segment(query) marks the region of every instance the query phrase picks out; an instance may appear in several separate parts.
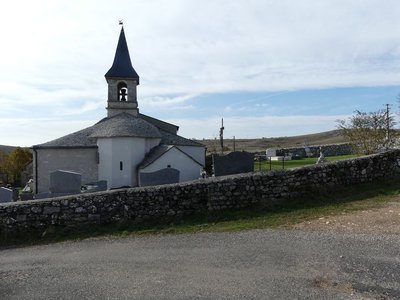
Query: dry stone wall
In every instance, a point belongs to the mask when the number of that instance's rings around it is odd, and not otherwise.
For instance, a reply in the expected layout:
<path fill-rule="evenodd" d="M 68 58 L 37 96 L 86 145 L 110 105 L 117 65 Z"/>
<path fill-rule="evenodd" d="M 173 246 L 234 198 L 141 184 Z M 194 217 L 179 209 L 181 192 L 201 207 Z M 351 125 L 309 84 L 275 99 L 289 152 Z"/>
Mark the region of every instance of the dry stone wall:
<path fill-rule="evenodd" d="M 265 172 L 259 172 L 203 179 L 191 182 L 151 187 L 132 188 L 42 200 L 34 200 L 23 202 L 0 204 L 0 229 L 2 234 L 10 234 L 14 232 L 37 231 L 42 232 L 50 226 L 77 227 L 93 224 L 106 224 L 111 222 L 128 220 L 139 223 L 146 221 L 159 221 L 168 220 L 199 212 L 214 211 L 247 207 L 257 205 L 268 205 L 298 196 L 348 185 L 390 178 L 398 175 L 400 171 L 400 151 L 396 150 L 376 155 L 354 159 L 294 169 Z"/>
<path fill-rule="evenodd" d="M 325 157 L 326 156 L 333 156 L 353 154 L 354 152 L 350 144 L 348 143 L 342 143 L 340 144 L 331 144 L 316 146 L 309 146 L 310 151 L 313 155 L 313 157 L 318 157 L 320 152 L 320 146 Z M 277 154 L 282 155 L 289 153 L 293 155 L 297 155 L 301 157 L 306 157 L 306 152 L 304 147 L 297 147 L 293 148 L 287 148 L 277 149 Z"/>

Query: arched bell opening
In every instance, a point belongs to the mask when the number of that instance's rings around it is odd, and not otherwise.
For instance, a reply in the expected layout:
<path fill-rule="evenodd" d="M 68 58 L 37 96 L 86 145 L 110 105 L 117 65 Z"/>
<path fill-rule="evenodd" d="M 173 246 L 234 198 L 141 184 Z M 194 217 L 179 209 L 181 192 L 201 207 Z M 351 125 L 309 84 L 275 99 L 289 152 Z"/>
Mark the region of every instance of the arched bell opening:
<path fill-rule="evenodd" d="M 118 85 L 118 100 L 122 102 L 124 102 L 128 101 L 128 91 L 127 84 L 124 82 L 120 82 Z"/>

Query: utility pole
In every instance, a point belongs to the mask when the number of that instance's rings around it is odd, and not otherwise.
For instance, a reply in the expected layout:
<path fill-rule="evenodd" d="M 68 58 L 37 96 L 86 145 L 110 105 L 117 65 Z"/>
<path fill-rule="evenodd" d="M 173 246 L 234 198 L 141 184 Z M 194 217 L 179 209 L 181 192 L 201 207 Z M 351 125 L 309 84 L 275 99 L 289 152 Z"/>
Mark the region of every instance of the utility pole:
<path fill-rule="evenodd" d="M 233 136 L 233 150 L 235 153 L 235 136 Z"/>
<path fill-rule="evenodd" d="M 386 135 L 387 141 L 389 144 L 390 132 L 390 104 L 385 104 L 386 106 Z"/>
<path fill-rule="evenodd" d="M 220 129 L 220 139 L 221 149 L 221 153 L 222 155 L 224 150 L 223 135 L 224 126 L 223 123 L 223 119 L 222 117 L 222 121 Z"/>

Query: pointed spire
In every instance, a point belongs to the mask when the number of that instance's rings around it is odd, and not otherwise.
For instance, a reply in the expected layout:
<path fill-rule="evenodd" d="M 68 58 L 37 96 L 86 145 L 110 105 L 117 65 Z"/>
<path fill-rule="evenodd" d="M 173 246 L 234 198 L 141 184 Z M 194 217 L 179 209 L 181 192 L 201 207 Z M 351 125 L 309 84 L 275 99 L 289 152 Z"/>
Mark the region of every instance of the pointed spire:
<path fill-rule="evenodd" d="M 136 79 L 138 85 L 139 83 L 139 76 L 134 69 L 131 62 L 129 52 L 126 41 L 123 26 L 122 26 L 117 47 L 113 64 L 109 71 L 105 75 L 106 78 L 123 78 Z"/>

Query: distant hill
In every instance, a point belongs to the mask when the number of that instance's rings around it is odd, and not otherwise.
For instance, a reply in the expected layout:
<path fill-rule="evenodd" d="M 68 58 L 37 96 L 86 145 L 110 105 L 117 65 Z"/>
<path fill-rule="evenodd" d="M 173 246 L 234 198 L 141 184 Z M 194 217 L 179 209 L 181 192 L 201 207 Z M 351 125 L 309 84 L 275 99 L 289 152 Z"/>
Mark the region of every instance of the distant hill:
<path fill-rule="evenodd" d="M 330 131 L 312 134 L 296 136 L 286 137 L 267 138 L 255 139 L 235 139 L 235 148 L 238 152 L 242 150 L 252 152 L 264 151 L 268 148 L 279 147 L 285 148 L 292 147 L 300 147 L 306 145 L 319 145 L 341 143 L 347 142 L 341 134 L 339 130 Z M 220 151 L 220 143 L 219 139 L 203 139 L 205 140 L 197 140 L 206 146 L 208 152 Z M 224 146 L 228 147 L 228 151 L 233 151 L 233 139 L 224 139 Z"/>
<path fill-rule="evenodd" d="M 12 146 L 0 145 L 0 151 L 7 153 L 9 153 L 15 149 L 16 148 L 18 147 Z"/>

